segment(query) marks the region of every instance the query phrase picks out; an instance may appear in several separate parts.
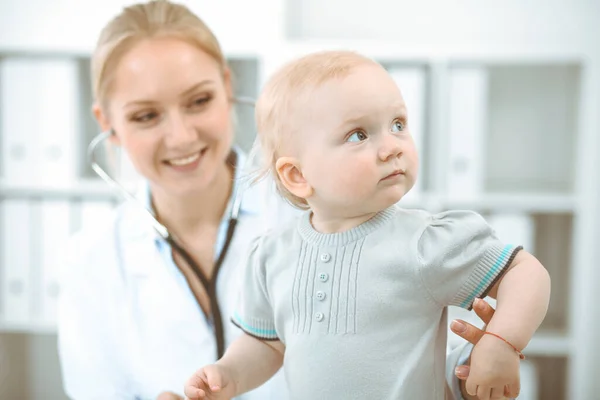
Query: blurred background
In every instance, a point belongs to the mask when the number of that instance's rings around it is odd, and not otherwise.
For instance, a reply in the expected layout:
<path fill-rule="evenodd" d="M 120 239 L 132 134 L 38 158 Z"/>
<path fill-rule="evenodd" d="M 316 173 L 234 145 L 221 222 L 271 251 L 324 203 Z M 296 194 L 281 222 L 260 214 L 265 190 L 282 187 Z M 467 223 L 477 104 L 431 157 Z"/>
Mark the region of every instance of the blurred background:
<path fill-rule="evenodd" d="M 547 318 L 525 352 L 522 373 L 523 399 L 600 400 L 600 327 L 596 288 L 600 280 L 598 238 L 600 234 L 600 112 L 600 3 L 596 0 L 507 0 L 500 2 L 468 0 L 369 0 L 218 0 L 183 1 L 213 28 L 230 61 L 239 95 L 255 97 L 269 73 L 288 59 L 312 51 L 331 48 L 355 49 L 380 61 L 389 70 L 404 94 L 422 161 L 420 184 L 400 203 L 437 212 L 448 208 L 467 208 L 482 212 L 505 241 L 521 244 L 540 259 L 552 276 L 552 298 Z M 56 347 L 55 314 L 57 264 L 71 234 L 104 218 L 121 199 L 96 177 L 86 162 L 86 147 L 98 129 L 92 117 L 89 59 L 101 27 L 132 0 L 0 0 L 0 400 L 64 399 Z M 237 142 L 247 150 L 254 137 L 253 109 L 240 106 Z M 137 177 L 126 159 L 115 152 L 120 177 L 128 183 Z M 473 319 L 458 309 L 450 314 Z"/>

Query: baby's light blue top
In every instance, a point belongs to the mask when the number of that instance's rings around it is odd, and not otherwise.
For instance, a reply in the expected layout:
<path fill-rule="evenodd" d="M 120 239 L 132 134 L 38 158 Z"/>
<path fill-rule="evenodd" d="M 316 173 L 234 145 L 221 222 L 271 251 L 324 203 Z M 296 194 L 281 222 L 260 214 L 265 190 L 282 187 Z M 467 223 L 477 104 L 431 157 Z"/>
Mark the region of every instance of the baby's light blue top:
<path fill-rule="evenodd" d="M 323 234 L 313 230 L 308 211 L 295 222 L 255 240 L 248 258 L 240 303 L 233 317 L 234 322 L 251 335 L 265 339 L 279 339 L 286 345 L 284 369 L 292 399 L 339 400 L 359 399 L 432 400 L 444 398 L 447 323 L 445 310 L 448 305 L 470 308 L 474 299 L 485 295 L 510 264 L 521 247 L 502 244 L 481 216 L 470 211 L 451 211 L 433 215 L 423 211 L 402 209 L 392 206 L 356 228 L 341 233 Z"/>

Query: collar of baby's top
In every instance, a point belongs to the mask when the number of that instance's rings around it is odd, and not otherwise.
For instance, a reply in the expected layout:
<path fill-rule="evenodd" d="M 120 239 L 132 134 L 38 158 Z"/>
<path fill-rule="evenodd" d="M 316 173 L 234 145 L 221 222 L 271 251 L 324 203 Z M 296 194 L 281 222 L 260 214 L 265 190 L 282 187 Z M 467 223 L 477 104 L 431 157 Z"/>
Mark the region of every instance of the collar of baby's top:
<path fill-rule="evenodd" d="M 333 246 L 342 246 L 365 237 L 380 227 L 392 218 L 398 212 L 398 207 L 394 205 L 386 209 L 379 212 L 369 220 L 347 231 L 335 233 L 321 233 L 315 230 L 310 221 L 312 211 L 306 211 L 299 220 L 298 227 L 300 234 L 305 241 L 318 245 Z"/>

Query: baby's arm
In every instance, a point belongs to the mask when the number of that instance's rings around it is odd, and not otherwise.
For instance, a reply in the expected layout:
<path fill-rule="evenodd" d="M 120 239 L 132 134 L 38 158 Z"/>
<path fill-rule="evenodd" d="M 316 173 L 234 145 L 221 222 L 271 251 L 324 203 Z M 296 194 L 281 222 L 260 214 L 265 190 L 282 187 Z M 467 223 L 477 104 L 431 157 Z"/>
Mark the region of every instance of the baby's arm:
<path fill-rule="evenodd" d="M 261 340 L 244 333 L 230 345 L 222 358 L 215 364 L 204 367 L 196 372 L 186 383 L 184 391 L 186 396 L 191 399 L 229 399 L 251 390 L 261 385 L 270 379 L 280 368 L 283 362 L 284 345 L 278 340 Z"/>
<path fill-rule="evenodd" d="M 506 273 L 492 289 L 488 295 L 497 299 L 497 309 L 486 330 L 498 334 L 507 340 L 520 350 L 526 347 L 535 332 L 545 317 L 548 308 L 550 293 L 550 278 L 548 272 L 534 256 L 522 250 L 516 256 Z"/>
<path fill-rule="evenodd" d="M 278 340 L 261 340 L 246 334 L 245 334 L 233 342 L 224 355 L 217 363 L 219 365 L 230 371 L 235 383 L 236 391 L 236 395 L 244 393 L 261 385 L 270 379 L 281 367 L 283 362 L 284 346 L 282 342 Z"/>
<path fill-rule="evenodd" d="M 536 258 L 524 251 L 520 251 L 515 258 L 504 275 L 488 294 L 497 299 L 497 309 L 485 331 L 499 335 L 519 350 L 524 349 L 544 318 L 548 307 L 550 292 L 550 279 L 548 273 Z M 484 335 L 473 351 L 471 359 L 471 373 L 466 383 L 468 394 L 476 395 L 485 400 L 490 393 L 499 395 L 503 394 L 504 384 L 509 385 L 509 393 L 515 396 L 519 389 L 519 359 L 517 354 L 510 345 L 498 338 L 490 335 Z"/>

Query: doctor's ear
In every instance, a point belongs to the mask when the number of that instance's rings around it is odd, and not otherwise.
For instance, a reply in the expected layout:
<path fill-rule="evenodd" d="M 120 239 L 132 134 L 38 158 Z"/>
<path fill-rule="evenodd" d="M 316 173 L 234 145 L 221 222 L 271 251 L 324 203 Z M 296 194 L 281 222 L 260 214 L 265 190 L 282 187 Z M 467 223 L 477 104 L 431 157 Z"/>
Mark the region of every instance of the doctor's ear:
<path fill-rule="evenodd" d="M 110 143 L 115 145 L 120 146 L 120 141 L 118 137 L 112 129 L 110 123 L 106 114 L 102 109 L 98 103 L 94 103 L 92 110 L 98 124 L 102 132 L 111 131 L 111 135 L 108 139 Z"/>
<path fill-rule="evenodd" d="M 225 68 L 223 72 L 223 81 L 227 97 L 230 99 L 234 98 L 232 83 L 232 76 L 231 71 L 229 68 Z"/>
<path fill-rule="evenodd" d="M 286 189 L 294 195 L 300 198 L 305 199 L 309 198 L 313 193 L 313 188 L 306 180 L 301 171 L 300 164 L 298 160 L 292 157 L 282 157 L 277 159 L 275 167 L 277 175 Z"/>

